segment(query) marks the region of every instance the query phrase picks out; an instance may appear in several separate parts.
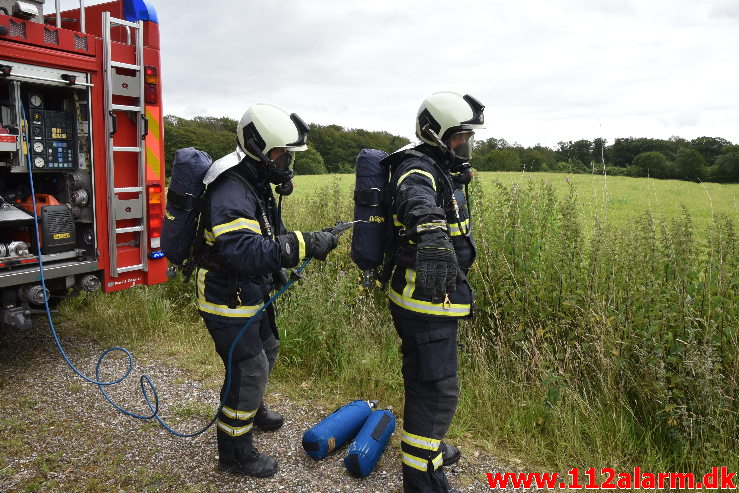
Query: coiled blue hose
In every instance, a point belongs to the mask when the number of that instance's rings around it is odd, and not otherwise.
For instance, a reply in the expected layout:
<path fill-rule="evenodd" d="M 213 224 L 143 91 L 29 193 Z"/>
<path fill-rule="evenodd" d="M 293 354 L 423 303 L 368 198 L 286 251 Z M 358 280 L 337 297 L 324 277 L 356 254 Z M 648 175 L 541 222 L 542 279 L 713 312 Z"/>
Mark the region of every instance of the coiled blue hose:
<path fill-rule="evenodd" d="M 107 401 L 116 409 L 124 414 L 137 419 L 147 421 L 154 418 L 165 430 L 178 437 L 190 438 L 199 436 L 210 428 L 215 422 L 225 403 L 225 397 L 221 400 L 218 410 L 206 426 L 193 433 L 181 433 L 168 426 L 159 414 L 159 400 L 156 388 L 150 377 L 144 374 L 140 378 L 140 385 L 142 394 L 151 414 L 147 415 L 137 414 L 127 410 L 115 403 L 104 388 L 115 385 L 127 379 L 133 368 L 133 356 L 127 349 L 117 346 L 109 348 L 101 353 L 96 364 L 95 379 L 88 377 L 75 367 L 63 349 L 54 326 L 48 301 L 39 236 L 37 232 L 36 239 L 41 283 L 43 288 L 44 302 L 47 317 L 54 341 L 58 350 L 66 363 L 79 377 L 88 382 L 97 385 L 100 391 Z M 252 323 L 261 317 L 265 309 L 269 306 L 278 298 L 298 279 L 300 274 L 313 258 L 309 256 L 295 271 L 295 275 L 256 312 L 244 325 L 234 339 L 229 349 L 226 373 L 226 379 L 224 397 L 228 392 L 231 384 L 232 370 L 232 355 L 237 343 Z M 107 355 L 115 351 L 123 352 L 128 358 L 128 367 L 124 375 L 115 380 L 107 381 L 100 381 L 100 370 Z M 30 152 L 26 152 L 27 162 L 33 207 L 33 214 L 35 231 L 38 232 L 38 216 L 36 210 L 35 190 Z M 26 146 L 31 142 L 24 108 L 21 104 L 22 117 L 25 124 L 25 134 Z M 153 403 L 150 398 L 149 390 L 153 396 Z"/>

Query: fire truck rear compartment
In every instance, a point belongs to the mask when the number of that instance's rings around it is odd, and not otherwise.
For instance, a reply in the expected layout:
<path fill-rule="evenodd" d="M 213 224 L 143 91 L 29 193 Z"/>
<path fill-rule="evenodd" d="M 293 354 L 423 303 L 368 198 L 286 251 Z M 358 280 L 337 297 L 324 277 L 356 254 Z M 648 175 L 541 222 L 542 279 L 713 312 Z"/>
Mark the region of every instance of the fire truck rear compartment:
<path fill-rule="evenodd" d="M 48 296 L 57 301 L 76 285 L 99 286 L 88 278 L 98 270 L 97 249 L 94 229 L 95 219 L 92 163 L 90 158 L 88 93 L 86 89 L 0 78 L 0 293 L 2 302 L 0 323 L 22 328 L 29 325 L 28 316 L 32 309 L 43 307 L 44 292 L 40 282 L 40 259 L 43 263 Z M 29 176 L 33 179 L 34 194 L 32 198 Z M 36 229 L 34 214 L 39 225 Z"/>

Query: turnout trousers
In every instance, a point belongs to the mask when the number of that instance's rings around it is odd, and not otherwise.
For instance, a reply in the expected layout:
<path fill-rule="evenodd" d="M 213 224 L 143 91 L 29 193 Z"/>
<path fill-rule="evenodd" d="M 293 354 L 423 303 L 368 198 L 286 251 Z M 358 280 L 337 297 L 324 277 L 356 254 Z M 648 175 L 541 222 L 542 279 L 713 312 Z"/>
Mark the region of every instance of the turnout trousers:
<path fill-rule="evenodd" d="M 390 308 L 396 330 L 401 339 L 401 350 L 403 357 L 402 370 L 405 392 L 404 427 L 401 439 L 401 452 L 403 464 L 404 493 L 445 493 L 450 490 L 443 468 L 440 443 L 448 430 L 457 407 L 459 396 L 457 372 L 457 339 L 458 317 L 430 316 L 411 312 L 390 302 Z"/>
<path fill-rule="evenodd" d="M 242 462 L 252 450 L 252 430 L 254 417 L 263 399 L 269 375 L 274 367 L 279 351 L 279 341 L 275 335 L 271 318 L 265 310 L 244 333 L 232 352 L 231 381 L 227 389 L 228 371 L 228 354 L 233 341 L 245 324 L 246 320 L 234 321 L 221 317 L 217 320 L 204 318 L 206 326 L 214 341 L 216 350 L 223 362 L 226 373 L 221 391 L 221 398 L 226 400 L 216 422 L 219 459 L 222 463 Z"/>

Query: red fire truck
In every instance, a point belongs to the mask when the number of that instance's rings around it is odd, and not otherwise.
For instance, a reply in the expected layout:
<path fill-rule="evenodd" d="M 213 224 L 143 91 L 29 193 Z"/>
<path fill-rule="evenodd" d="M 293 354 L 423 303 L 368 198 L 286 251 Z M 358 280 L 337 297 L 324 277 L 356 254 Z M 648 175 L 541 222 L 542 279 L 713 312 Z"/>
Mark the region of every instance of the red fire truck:
<path fill-rule="evenodd" d="M 113 291 L 165 282 L 167 263 L 160 250 L 161 221 L 163 213 L 164 169 L 159 37 L 157 14 L 146 0 L 119 0 L 88 6 L 79 0 L 79 9 L 60 11 L 60 0 L 55 0 L 55 12 L 44 15 L 44 0 L 0 0 L 0 297 L 0 323 L 19 328 L 31 327 L 30 313 L 43 307 L 45 294 L 52 302 L 68 294 L 72 289 Z M 42 262 L 46 292 L 40 282 Z"/>

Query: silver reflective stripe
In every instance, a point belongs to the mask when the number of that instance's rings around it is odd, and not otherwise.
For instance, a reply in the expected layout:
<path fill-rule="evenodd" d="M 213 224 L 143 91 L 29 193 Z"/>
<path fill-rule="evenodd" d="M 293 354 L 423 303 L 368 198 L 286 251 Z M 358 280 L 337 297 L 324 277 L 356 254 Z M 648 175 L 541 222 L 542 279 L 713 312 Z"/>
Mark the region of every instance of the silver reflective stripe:
<path fill-rule="evenodd" d="M 263 305 L 242 306 L 232 309 L 225 305 L 219 305 L 211 303 L 201 299 L 198 299 L 198 309 L 207 313 L 229 317 L 251 317 L 255 315 Z"/>
<path fill-rule="evenodd" d="M 450 316 L 464 316 L 470 314 L 470 304 L 449 304 L 445 305 L 442 303 L 436 304 L 429 302 L 414 300 L 403 296 L 396 292 L 392 288 L 388 288 L 388 295 L 391 301 L 396 304 L 411 311 L 428 314 Z"/>
<path fill-rule="evenodd" d="M 421 471 L 427 471 L 427 461 L 423 459 L 413 456 L 405 452 L 402 452 L 402 462 L 410 467 L 417 469 Z"/>
<path fill-rule="evenodd" d="M 416 435 L 403 431 L 402 437 L 402 441 L 408 443 L 408 444 L 418 448 L 435 451 L 439 449 L 441 440 L 437 439 L 429 438 Z"/>
<path fill-rule="evenodd" d="M 450 223 L 450 232 L 451 236 L 458 236 L 462 234 L 463 234 L 460 228 L 460 226 L 464 227 L 466 230 L 469 226 L 469 219 L 465 219 L 467 220 L 462 221 L 459 223 Z"/>
<path fill-rule="evenodd" d="M 248 229 L 256 233 L 261 235 L 261 229 L 258 222 L 254 220 L 242 218 L 239 218 L 232 221 L 213 227 L 212 232 L 215 238 L 223 234 L 242 229 Z"/>
<path fill-rule="evenodd" d="M 412 169 L 401 176 L 398 180 L 396 186 L 400 186 L 401 182 L 411 174 L 415 173 L 420 174 L 428 178 L 431 182 L 433 189 L 436 190 L 435 180 L 432 174 L 426 171 L 418 169 Z"/>
<path fill-rule="evenodd" d="M 205 277 L 209 270 L 199 268 L 197 277 L 198 309 L 204 312 L 227 317 L 240 318 L 254 316 L 262 306 L 264 304 L 254 305 L 248 305 L 242 306 L 232 309 L 225 305 L 215 304 L 207 301 L 205 297 Z"/>
<path fill-rule="evenodd" d="M 226 424 L 219 420 L 218 419 L 217 424 L 218 428 L 230 435 L 235 437 L 240 436 L 248 432 L 252 429 L 253 424 L 251 423 L 245 426 L 241 427 L 233 427 Z"/>
<path fill-rule="evenodd" d="M 256 414 L 257 410 L 246 412 L 248 411 L 243 411 L 235 410 L 226 406 L 222 407 L 222 411 L 228 418 L 243 420 L 247 420 L 251 418 Z"/>

